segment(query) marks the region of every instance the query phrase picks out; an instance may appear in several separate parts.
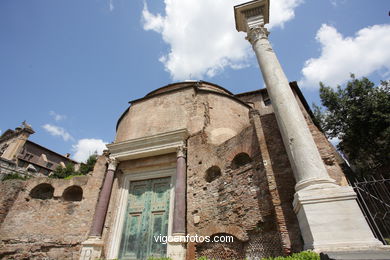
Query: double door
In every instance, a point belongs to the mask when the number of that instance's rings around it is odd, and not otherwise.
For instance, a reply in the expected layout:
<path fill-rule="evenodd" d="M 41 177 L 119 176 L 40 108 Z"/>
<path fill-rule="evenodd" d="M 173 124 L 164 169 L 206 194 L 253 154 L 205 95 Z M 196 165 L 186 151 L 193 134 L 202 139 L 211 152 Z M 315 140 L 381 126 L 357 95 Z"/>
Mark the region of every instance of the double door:
<path fill-rule="evenodd" d="M 129 189 L 127 206 L 119 252 L 119 259 L 134 260 L 143 260 L 152 257 L 166 257 L 167 245 L 155 241 L 155 237 L 160 236 L 166 236 L 168 232 L 169 201 L 170 193 L 170 176 L 163 178 L 138 181 L 131 181 Z"/>

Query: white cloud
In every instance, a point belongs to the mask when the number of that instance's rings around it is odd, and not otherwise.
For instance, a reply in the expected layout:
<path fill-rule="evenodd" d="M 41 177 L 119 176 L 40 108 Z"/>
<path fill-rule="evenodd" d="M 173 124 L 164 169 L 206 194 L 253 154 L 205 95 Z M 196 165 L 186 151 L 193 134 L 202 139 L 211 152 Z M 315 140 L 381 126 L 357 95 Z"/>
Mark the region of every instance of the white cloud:
<path fill-rule="evenodd" d="M 350 73 L 354 73 L 358 77 L 367 76 L 376 71 L 386 75 L 390 70 L 390 25 L 376 25 L 359 30 L 354 37 L 343 37 L 334 27 L 323 24 L 317 33 L 316 39 L 321 45 L 321 55 L 317 58 L 312 58 L 306 61 L 302 70 L 303 77 L 300 83 L 301 86 L 309 88 L 318 88 L 319 82 L 321 81 L 328 85 L 335 87 L 348 81 L 350 77 Z"/>
<path fill-rule="evenodd" d="M 114 7 L 113 0 L 109 0 L 109 10 L 112 11 L 114 10 Z"/>
<path fill-rule="evenodd" d="M 53 118 L 55 121 L 60 121 L 66 119 L 66 115 L 62 115 L 57 113 L 54 111 L 50 111 L 49 113 Z"/>
<path fill-rule="evenodd" d="M 75 139 L 63 128 L 58 126 L 57 126 L 49 124 L 46 124 L 42 126 L 47 132 L 53 136 L 58 136 L 62 137 L 64 141 L 73 140 Z"/>
<path fill-rule="evenodd" d="M 76 145 L 72 145 L 73 150 L 75 153 L 73 157 L 76 161 L 83 162 L 85 162 L 88 158 L 88 157 L 96 152 L 99 154 L 102 154 L 103 150 L 107 149 L 106 146 L 107 143 L 100 139 L 79 139 Z"/>
<path fill-rule="evenodd" d="M 274 27 L 278 27 L 278 26 L 283 28 L 285 23 L 295 17 L 294 9 L 304 2 L 303 1 L 303 0 L 271 0 L 270 5 L 270 23 L 268 27 L 270 30 Z"/>
<path fill-rule="evenodd" d="M 335 7 L 338 7 L 339 5 L 340 4 L 344 4 L 348 1 L 346 0 L 330 0 L 331 4 Z"/>
<path fill-rule="evenodd" d="M 146 4 L 142 13 L 143 21 L 143 26 L 145 30 L 152 30 L 160 34 L 162 38 L 170 47 L 169 52 L 158 59 L 165 65 L 165 70 L 169 72 L 174 80 L 195 79 L 200 79 L 205 76 L 212 77 L 222 71 L 227 67 L 234 69 L 239 69 L 248 66 L 248 59 L 252 53 L 250 44 L 245 39 L 244 34 L 238 33 L 235 29 L 234 15 L 233 6 L 245 2 L 244 0 L 165 0 L 165 16 L 150 13 Z M 281 0 L 277 1 L 271 1 L 271 23 L 268 27 L 270 28 L 279 26 L 283 28 L 283 24 L 294 17 L 294 8 L 300 4 L 303 0 Z"/>

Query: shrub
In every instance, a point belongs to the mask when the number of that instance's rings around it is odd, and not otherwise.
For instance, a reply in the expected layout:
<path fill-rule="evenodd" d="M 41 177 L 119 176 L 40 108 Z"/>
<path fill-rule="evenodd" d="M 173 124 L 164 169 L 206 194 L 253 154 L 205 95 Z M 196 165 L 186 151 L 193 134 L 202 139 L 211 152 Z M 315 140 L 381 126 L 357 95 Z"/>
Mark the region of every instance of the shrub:
<path fill-rule="evenodd" d="M 60 165 L 57 166 L 55 170 L 54 170 L 52 175 L 51 175 L 48 177 L 54 178 L 58 178 L 62 179 L 69 176 L 76 174 L 74 166 L 72 163 L 68 163 L 64 166 L 66 167 L 63 167 Z"/>
<path fill-rule="evenodd" d="M 320 260 L 320 255 L 312 251 L 302 251 L 304 252 L 296 253 L 292 254 L 291 256 L 281 257 L 277 257 L 273 258 L 273 257 L 268 258 L 264 258 L 261 260 Z"/>
<path fill-rule="evenodd" d="M 92 171 L 97 160 L 97 154 L 93 154 L 87 159 L 86 163 L 81 163 L 79 171 L 75 171 L 74 165 L 71 163 L 67 163 L 64 168 L 60 165 L 57 166 L 57 167 L 49 177 L 54 178 L 66 179 L 70 179 L 76 176 L 82 176 L 87 174 L 91 171 Z"/>
<path fill-rule="evenodd" d="M 93 171 L 94 166 L 97 160 L 97 154 L 92 154 L 87 160 L 85 164 L 83 162 L 80 166 L 80 168 L 79 170 L 80 174 L 85 175 L 89 173 L 91 171 Z"/>
<path fill-rule="evenodd" d="M 15 173 L 11 173 L 13 174 L 8 174 L 1 180 L 3 181 L 17 179 L 22 180 L 26 180 L 30 177 L 26 176 L 23 176 L 19 174 Z"/>

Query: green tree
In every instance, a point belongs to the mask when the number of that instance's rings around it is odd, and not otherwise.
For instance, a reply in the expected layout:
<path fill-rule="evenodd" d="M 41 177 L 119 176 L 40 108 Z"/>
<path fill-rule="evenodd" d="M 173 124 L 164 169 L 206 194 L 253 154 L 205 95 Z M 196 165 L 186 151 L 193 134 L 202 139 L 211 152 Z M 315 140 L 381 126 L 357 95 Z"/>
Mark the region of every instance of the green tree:
<path fill-rule="evenodd" d="M 350 81 L 346 84 L 345 88 L 338 86 L 336 90 L 330 87 L 320 83 L 320 93 L 321 103 L 325 108 L 324 112 L 320 107 L 314 105 L 314 115 L 321 128 L 329 138 L 339 138 L 340 142 L 337 148 L 346 155 L 356 176 L 375 175 L 381 174 L 388 175 L 390 167 L 390 81 L 383 81 L 380 86 L 375 87 L 373 82 L 364 77 L 358 80 L 352 73 Z"/>
<path fill-rule="evenodd" d="M 73 164 L 71 163 L 66 163 L 65 167 L 63 167 L 60 165 L 57 166 L 55 170 L 54 170 L 52 175 L 49 176 L 52 178 L 60 178 L 62 179 L 68 176 L 76 174 L 76 172 Z"/>
<path fill-rule="evenodd" d="M 90 173 L 88 172 L 93 171 L 94 166 L 97 160 L 97 155 L 96 153 L 92 155 L 87 159 L 87 160 L 85 164 L 83 162 L 80 166 L 79 172 L 84 175 Z"/>
<path fill-rule="evenodd" d="M 60 179 L 67 178 L 71 178 L 75 176 L 85 175 L 89 173 L 91 171 L 93 171 L 95 163 L 96 163 L 98 155 L 96 153 L 92 155 L 87 159 L 86 163 L 81 163 L 80 167 L 78 171 L 75 171 L 75 166 L 71 163 L 67 163 L 64 168 L 60 165 L 57 166 L 52 175 L 49 176 L 52 178 L 62 178 Z"/>

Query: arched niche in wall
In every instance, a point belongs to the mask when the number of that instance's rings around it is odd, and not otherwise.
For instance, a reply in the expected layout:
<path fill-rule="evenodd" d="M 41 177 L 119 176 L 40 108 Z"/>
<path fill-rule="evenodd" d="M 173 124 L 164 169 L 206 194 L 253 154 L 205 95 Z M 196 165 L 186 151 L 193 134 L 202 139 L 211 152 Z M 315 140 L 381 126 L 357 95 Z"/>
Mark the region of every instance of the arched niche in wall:
<path fill-rule="evenodd" d="M 221 171 L 219 167 L 217 166 L 212 166 L 206 170 L 205 179 L 208 183 L 209 183 L 215 180 L 221 176 Z"/>
<path fill-rule="evenodd" d="M 81 187 L 76 185 L 74 185 L 65 189 L 62 195 L 62 199 L 65 201 L 81 201 L 83 197 L 83 191 Z"/>
<path fill-rule="evenodd" d="M 252 160 L 250 156 L 246 153 L 238 153 L 233 159 L 231 163 L 231 167 L 232 169 L 236 169 L 240 168 L 240 167 L 252 162 Z"/>
<path fill-rule="evenodd" d="M 41 183 L 33 188 L 30 192 L 30 196 L 31 198 L 44 200 L 53 198 L 54 190 L 53 186 L 51 184 L 45 183 Z"/>

